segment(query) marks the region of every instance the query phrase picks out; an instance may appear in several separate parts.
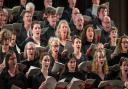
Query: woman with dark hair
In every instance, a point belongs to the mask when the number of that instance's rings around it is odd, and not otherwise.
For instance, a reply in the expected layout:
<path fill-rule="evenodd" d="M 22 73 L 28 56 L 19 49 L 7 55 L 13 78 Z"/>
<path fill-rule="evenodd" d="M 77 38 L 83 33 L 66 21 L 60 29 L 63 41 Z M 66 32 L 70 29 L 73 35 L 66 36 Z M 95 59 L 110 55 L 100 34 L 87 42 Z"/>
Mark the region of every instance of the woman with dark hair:
<path fill-rule="evenodd" d="M 124 57 L 121 57 L 119 64 L 112 67 L 111 68 L 112 71 L 106 76 L 106 80 L 120 80 L 125 84 L 121 86 L 123 86 L 127 89 L 128 87 L 128 58 Z M 123 87 L 123 89 L 124 89 L 124 88 Z"/>
<path fill-rule="evenodd" d="M 81 35 L 82 47 L 82 52 L 86 54 L 86 53 L 88 49 L 91 45 L 92 44 L 96 42 L 94 42 L 95 40 L 95 34 L 94 30 L 93 25 L 90 24 L 86 26 L 83 30 L 83 31 Z M 93 59 L 89 57 L 89 60 Z M 88 56 L 88 55 L 87 54 L 87 56 Z"/>
<path fill-rule="evenodd" d="M 42 38 L 41 37 L 41 26 L 39 22 L 37 21 L 33 21 L 31 26 L 32 30 L 32 36 L 29 37 L 25 39 L 25 40 L 22 45 L 23 47 L 23 49 L 28 42 L 33 42 L 36 46 L 37 47 L 42 47 L 46 46 L 46 41 Z"/>
<path fill-rule="evenodd" d="M 41 89 L 45 86 L 42 86 L 45 84 L 45 80 L 46 80 L 48 76 L 52 76 L 52 75 L 49 71 L 50 61 L 50 57 L 48 53 L 46 52 L 47 53 L 42 53 L 40 59 L 41 68 L 41 72 L 39 74 L 35 75 L 32 81 L 32 89 Z"/>
<path fill-rule="evenodd" d="M 27 80 L 24 74 L 19 71 L 18 69 L 17 60 L 15 52 L 11 51 L 8 51 L 7 55 L 6 53 L 5 62 L 5 67 L 0 76 L 0 88 L 3 89 L 11 89 L 12 86 L 15 85 L 23 89 L 27 89 L 27 84 L 26 80 Z"/>
<path fill-rule="evenodd" d="M 62 74 L 61 76 L 60 74 L 60 80 L 65 78 L 65 82 L 66 82 L 70 83 L 73 77 L 83 80 L 84 78 L 83 79 L 82 75 L 78 70 L 78 66 L 76 62 L 76 57 L 72 54 L 71 54 L 68 56 L 68 60 L 66 64 L 65 65 L 65 69 L 63 73 Z"/>
<path fill-rule="evenodd" d="M 84 53 L 81 52 L 81 47 L 82 45 L 81 40 L 79 36 L 73 36 L 72 41 L 72 43 L 74 51 L 73 53 L 77 60 L 76 59 L 77 64 L 80 64 L 82 62 L 87 60 L 87 59 Z"/>
<path fill-rule="evenodd" d="M 109 42 L 104 44 L 104 47 L 108 49 L 112 50 L 112 52 L 113 52 L 117 45 L 118 31 L 119 30 L 115 27 L 112 27 L 109 35 Z"/>
<path fill-rule="evenodd" d="M 111 58 L 111 65 L 118 64 L 119 64 L 120 60 L 121 57 L 125 57 L 128 58 L 128 36 L 125 35 L 121 36 L 119 43 L 118 43 L 116 48 L 115 49 L 114 53 L 113 51 L 114 57 Z"/>

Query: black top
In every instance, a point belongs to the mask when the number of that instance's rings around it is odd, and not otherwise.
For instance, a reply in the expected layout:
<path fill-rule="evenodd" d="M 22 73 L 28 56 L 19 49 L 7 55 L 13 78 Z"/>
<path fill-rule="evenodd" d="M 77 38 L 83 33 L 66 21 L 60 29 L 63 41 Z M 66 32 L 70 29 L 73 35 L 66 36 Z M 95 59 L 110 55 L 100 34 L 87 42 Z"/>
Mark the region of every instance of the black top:
<path fill-rule="evenodd" d="M 83 77 L 82 73 L 78 72 L 65 72 L 60 76 L 60 80 L 65 78 L 65 82 L 66 82 L 70 83 L 73 77 L 77 78 L 81 80 L 84 80 L 84 75 Z"/>
<path fill-rule="evenodd" d="M 19 73 L 17 74 L 13 77 L 9 76 L 11 75 L 9 74 L 7 69 L 5 68 L 2 72 L 0 76 L 0 88 L 3 89 L 11 89 L 11 87 L 13 84 L 23 89 L 27 89 L 27 81 L 26 83 L 27 80 L 25 76 L 23 75 L 25 74 Z"/>
<path fill-rule="evenodd" d="M 112 50 L 113 53 L 114 51 L 116 47 L 117 46 L 111 46 L 110 43 L 109 41 L 109 43 L 105 43 L 104 46 L 106 48 Z"/>
<path fill-rule="evenodd" d="M 45 38 L 43 39 L 47 41 L 46 42 L 47 45 L 50 37 L 54 37 L 55 35 L 55 29 L 49 25 L 47 31 L 44 32 L 44 34 L 42 34 L 41 38 Z"/>
<path fill-rule="evenodd" d="M 32 42 L 36 44 L 37 44 L 33 39 L 31 36 L 27 38 L 26 38 L 24 42 L 23 41 L 21 45 L 24 50 L 25 46 L 28 42 Z M 40 38 L 40 43 L 41 41 L 40 46 L 44 47 L 48 44 L 46 44 L 46 40 L 42 38 Z"/>
<path fill-rule="evenodd" d="M 17 34 L 16 39 L 17 39 L 16 42 L 20 48 L 23 53 L 24 49 L 22 46 L 23 43 L 28 36 L 27 37 L 27 32 L 25 28 L 24 29 L 24 24 L 22 24 L 22 28 L 20 30 Z"/>
<path fill-rule="evenodd" d="M 92 42 L 85 41 L 84 45 L 83 43 L 82 45 L 82 49 L 81 49 L 83 54 L 86 54 L 87 50 L 90 46 L 92 43 Z M 90 55 L 86 55 L 87 60 L 93 60 L 93 57 Z"/>
<path fill-rule="evenodd" d="M 30 67 L 31 66 L 40 67 L 39 61 L 37 59 L 33 59 L 35 60 L 29 61 L 25 60 L 21 62 L 22 64 L 26 65 L 26 68 L 23 69 L 24 74 L 26 74 Z M 28 83 L 28 87 L 31 88 L 32 84 L 32 80 L 33 76 L 34 76 L 36 75 L 31 75 L 30 77 L 29 74 L 27 80 Z"/>
<path fill-rule="evenodd" d="M 64 50 L 64 44 L 63 46 L 60 42 L 59 49 L 59 53 L 61 54 Z"/>
<path fill-rule="evenodd" d="M 50 54 L 50 65 L 49 70 L 50 72 L 53 67 L 55 61 L 53 57 L 52 58 L 52 54 Z M 65 64 L 66 62 L 66 60 L 63 60 L 61 56 L 62 55 L 58 53 L 58 62 Z"/>
<path fill-rule="evenodd" d="M 119 54 L 112 59 L 111 60 L 111 66 L 117 64 L 119 64 L 121 57 L 125 57 L 128 58 L 128 53 L 121 53 Z"/>
<path fill-rule="evenodd" d="M 77 65 L 78 65 L 82 62 L 87 60 L 86 56 L 84 56 L 86 55 L 82 53 L 80 58 L 79 59 L 75 58 L 77 59 L 76 63 L 77 61 Z"/>
<path fill-rule="evenodd" d="M 7 52 L 2 52 L 2 46 L 0 46 L 0 65 L 2 63 L 5 57 Z M 10 47 L 9 50 L 11 49 Z"/>
<path fill-rule="evenodd" d="M 32 80 L 32 89 L 38 89 L 39 87 L 42 83 L 43 82 L 46 80 L 42 72 L 39 74 L 34 76 Z M 52 76 L 52 74 L 50 73 L 48 73 L 48 76 Z"/>
<path fill-rule="evenodd" d="M 111 33 L 104 31 L 106 30 L 102 30 L 101 33 L 101 43 L 104 43 L 102 44 L 107 43 L 109 42 L 109 34 Z"/>
<path fill-rule="evenodd" d="M 25 65 L 26 65 L 26 67 L 23 71 L 25 72 L 23 73 L 26 73 L 30 67 L 31 66 L 40 67 L 40 65 L 39 60 L 36 59 L 29 61 L 27 59 L 23 61 L 20 62 Z"/>
<path fill-rule="evenodd" d="M 5 57 L 6 53 L 0 52 L 0 64 L 4 62 L 3 61 Z"/>
<path fill-rule="evenodd" d="M 92 84 L 91 89 L 96 88 L 97 88 L 100 82 L 101 81 L 103 81 L 101 79 L 96 73 L 90 72 L 81 71 L 82 75 L 83 73 L 84 79 L 84 80 L 89 79 L 95 79 L 94 83 Z M 87 89 L 88 89 L 88 88 L 87 87 Z M 89 89 L 90 89 L 90 88 L 89 87 Z"/>
<path fill-rule="evenodd" d="M 64 19 L 68 22 L 70 22 L 71 18 L 72 10 L 70 7 L 66 7 L 65 6 L 64 11 L 62 15 L 62 19 Z"/>
<path fill-rule="evenodd" d="M 92 42 L 85 41 L 83 45 L 82 43 L 82 52 L 85 53 L 86 53 L 87 49 L 89 48 L 92 43 Z"/>
<path fill-rule="evenodd" d="M 83 30 L 80 30 L 75 27 L 73 29 L 71 28 L 72 29 L 71 36 L 76 36 L 74 35 L 81 36 L 81 34 Z"/>

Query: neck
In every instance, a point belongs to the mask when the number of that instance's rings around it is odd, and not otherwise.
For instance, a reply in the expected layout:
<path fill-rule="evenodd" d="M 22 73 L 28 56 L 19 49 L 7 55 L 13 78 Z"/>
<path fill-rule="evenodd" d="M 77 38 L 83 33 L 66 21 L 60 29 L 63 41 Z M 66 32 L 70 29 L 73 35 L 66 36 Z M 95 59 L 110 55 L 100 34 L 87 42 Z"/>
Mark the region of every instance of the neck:
<path fill-rule="evenodd" d="M 128 81 L 128 77 L 124 72 L 121 77 L 122 81 Z"/>
<path fill-rule="evenodd" d="M 51 24 L 50 25 L 51 27 L 55 29 L 55 25 Z"/>
<path fill-rule="evenodd" d="M 92 42 L 92 39 L 87 39 L 88 42 Z"/>
<path fill-rule="evenodd" d="M 41 71 L 43 74 L 46 79 L 48 75 L 48 70 L 42 69 Z"/>
<path fill-rule="evenodd" d="M 77 60 L 79 60 L 81 57 L 81 52 L 79 51 L 75 51 L 74 53 Z"/>
<path fill-rule="evenodd" d="M 98 71 L 98 73 L 103 73 L 102 66 L 99 66 Z"/>
<path fill-rule="evenodd" d="M 80 55 L 81 53 L 81 51 L 77 49 L 78 50 L 74 50 L 74 54 L 76 55 Z"/>
<path fill-rule="evenodd" d="M 70 4 L 69 5 L 69 6 L 72 10 L 74 7 Z"/>
<path fill-rule="evenodd" d="M 65 37 L 61 37 L 61 41 L 64 41 L 65 42 L 67 38 Z"/>
<path fill-rule="evenodd" d="M 111 39 L 111 46 L 116 46 L 116 39 L 114 37 L 112 41 Z"/>
<path fill-rule="evenodd" d="M 28 61 L 30 61 L 34 60 L 34 57 L 31 57 L 27 58 Z"/>
<path fill-rule="evenodd" d="M 123 53 L 127 53 L 128 51 L 127 49 L 124 49 L 120 52 Z"/>
<path fill-rule="evenodd" d="M 61 38 L 60 43 L 65 46 L 66 42 L 67 41 L 62 39 Z"/>
<path fill-rule="evenodd" d="M 43 73 L 48 73 L 48 69 L 46 68 L 42 68 L 41 71 Z"/>
<path fill-rule="evenodd" d="M 35 40 L 33 41 L 39 42 L 40 41 L 40 37 L 37 37 L 33 36 L 31 37 Z"/>
<path fill-rule="evenodd" d="M 74 70 L 69 70 L 69 72 L 73 72 L 72 73 L 76 71 Z"/>
<path fill-rule="evenodd" d="M 11 66 L 10 65 L 9 70 L 11 73 L 15 73 L 16 69 L 15 66 Z"/>

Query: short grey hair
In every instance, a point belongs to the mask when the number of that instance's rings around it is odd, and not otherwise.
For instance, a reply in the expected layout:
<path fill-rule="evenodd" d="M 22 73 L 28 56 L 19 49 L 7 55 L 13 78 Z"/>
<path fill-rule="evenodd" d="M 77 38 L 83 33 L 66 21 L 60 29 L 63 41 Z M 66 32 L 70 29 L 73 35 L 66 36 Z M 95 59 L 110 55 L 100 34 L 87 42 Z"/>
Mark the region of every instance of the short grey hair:
<path fill-rule="evenodd" d="M 35 6 L 34 3 L 30 2 L 29 1 L 26 5 L 26 10 L 29 11 L 30 9 L 31 8 L 35 10 Z"/>
<path fill-rule="evenodd" d="M 34 58 L 37 58 L 39 55 L 39 53 L 37 52 L 35 44 L 33 42 L 29 42 L 25 45 L 24 52 L 24 58 L 27 58 L 27 49 L 30 44 L 33 48 L 35 52 Z"/>
<path fill-rule="evenodd" d="M 48 44 L 50 49 L 51 49 L 51 46 L 52 42 L 56 42 L 56 43 L 60 44 L 60 41 L 58 37 L 50 37 Z"/>

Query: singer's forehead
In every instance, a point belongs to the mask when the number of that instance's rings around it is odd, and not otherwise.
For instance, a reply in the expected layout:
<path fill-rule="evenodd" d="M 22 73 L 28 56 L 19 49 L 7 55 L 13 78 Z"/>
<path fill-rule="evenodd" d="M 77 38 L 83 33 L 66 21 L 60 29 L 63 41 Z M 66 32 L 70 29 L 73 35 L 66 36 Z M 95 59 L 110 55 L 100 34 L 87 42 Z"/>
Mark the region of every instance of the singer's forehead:
<path fill-rule="evenodd" d="M 126 61 L 123 61 L 123 65 L 127 65 L 126 64 L 128 65 L 128 60 L 124 60 Z"/>

